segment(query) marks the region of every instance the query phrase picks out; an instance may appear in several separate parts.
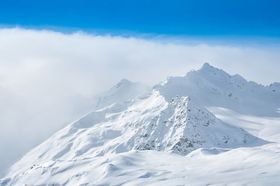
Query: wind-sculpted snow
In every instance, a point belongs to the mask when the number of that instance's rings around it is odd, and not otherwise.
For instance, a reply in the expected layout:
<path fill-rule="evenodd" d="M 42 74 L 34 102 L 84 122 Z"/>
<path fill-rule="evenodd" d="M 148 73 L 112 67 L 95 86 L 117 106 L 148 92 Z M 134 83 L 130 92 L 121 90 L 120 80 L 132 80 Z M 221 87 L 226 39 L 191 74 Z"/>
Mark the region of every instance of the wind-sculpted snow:
<path fill-rule="evenodd" d="M 279 185 L 280 159 L 279 143 L 280 139 L 280 119 L 276 117 L 262 117 L 262 115 L 277 116 L 276 112 L 280 107 L 279 101 L 280 87 L 278 82 L 266 87 L 247 81 L 238 75 L 231 76 L 224 72 L 205 63 L 202 69 L 188 73 L 185 77 L 169 78 L 164 84 L 155 86 L 154 90 L 138 83 L 133 83 L 127 80 L 123 80 L 101 96 L 94 109 L 86 115 L 59 131 L 43 143 L 36 147 L 15 164 L 11 168 L 6 177 L 0 181 L 0 186 L 21 185 L 207 185 L 216 184 L 225 185 L 229 183 L 234 185 Z M 220 119 L 203 107 L 208 106 Z M 249 113 L 261 114 L 257 116 L 247 115 Z"/>
<path fill-rule="evenodd" d="M 120 185 L 134 185 L 138 186 L 145 185 L 169 186 L 190 185 L 194 186 L 217 185 L 252 185 L 256 186 L 271 185 L 280 185 L 279 174 L 280 169 L 279 167 L 280 161 L 279 157 L 280 147 L 273 145 L 269 145 L 264 148 L 239 148 L 217 154 L 214 153 L 220 149 L 198 149 L 186 156 L 180 156 L 175 154 L 158 151 L 133 151 L 111 155 L 109 154 L 99 157 L 94 157 L 77 160 L 72 160 L 50 161 L 40 165 L 35 165 L 21 177 L 15 185 L 60 185 L 86 185 L 90 186 L 109 185 L 115 186 Z"/>

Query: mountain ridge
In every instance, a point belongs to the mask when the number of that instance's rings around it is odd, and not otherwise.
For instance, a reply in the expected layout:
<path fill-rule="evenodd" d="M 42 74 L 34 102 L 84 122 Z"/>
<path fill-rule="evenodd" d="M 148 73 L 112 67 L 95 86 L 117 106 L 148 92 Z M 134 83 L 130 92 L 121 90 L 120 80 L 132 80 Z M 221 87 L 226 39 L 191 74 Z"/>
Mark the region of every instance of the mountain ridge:
<path fill-rule="evenodd" d="M 121 168 L 113 164 L 106 162 L 103 158 L 120 157 L 124 154 L 133 154 L 138 151 L 157 151 L 166 153 L 177 154 L 182 157 L 193 156 L 198 152 L 213 154 L 220 154 L 234 149 L 251 148 L 260 148 L 271 143 L 255 136 L 241 128 L 226 123 L 219 119 L 206 108 L 216 101 L 220 107 L 221 102 L 215 96 L 219 97 L 228 107 L 243 111 L 239 107 L 244 105 L 240 100 L 244 99 L 243 95 L 253 88 L 250 96 L 255 95 L 256 97 L 248 108 L 253 108 L 255 102 L 259 97 L 266 96 L 261 104 L 266 104 L 269 112 L 274 108 L 270 102 L 266 102 L 274 94 L 278 94 L 264 87 L 253 84 L 238 75 L 231 75 L 206 63 L 200 70 L 189 72 L 186 76 L 169 78 L 166 83 L 157 85 L 152 89 L 139 83 L 135 83 L 125 79 L 121 81 L 102 96 L 91 112 L 56 133 L 43 143 L 29 152 L 20 160 L 12 166 L 6 178 L 0 180 L 0 185 L 43 184 L 80 185 L 86 184 L 91 185 L 90 176 L 94 171 L 90 169 L 92 162 L 104 162 L 100 166 L 104 172 L 96 182 L 103 180 Z M 133 166 L 134 162 L 128 159 L 121 163 L 125 166 Z M 273 90 L 278 88 L 278 83 L 272 85 Z M 226 92 L 227 88 L 232 88 L 230 93 Z M 80 169 L 78 175 L 74 170 Z M 263 113 L 261 108 L 257 113 Z M 37 177 L 41 179 L 33 179 Z"/>
<path fill-rule="evenodd" d="M 269 116 L 280 116 L 277 110 L 280 104 L 280 94 L 280 86 L 276 83 L 266 86 L 245 80 L 243 77 L 237 74 L 231 75 L 220 69 L 214 67 L 207 63 L 205 63 L 198 71 L 191 71 L 184 76 L 178 77 L 169 77 L 165 83 L 156 85 L 155 88 L 161 92 L 168 100 L 175 96 L 189 96 L 196 100 L 197 103 L 205 107 L 226 107 L 238 112 L 247 114 Z"/>

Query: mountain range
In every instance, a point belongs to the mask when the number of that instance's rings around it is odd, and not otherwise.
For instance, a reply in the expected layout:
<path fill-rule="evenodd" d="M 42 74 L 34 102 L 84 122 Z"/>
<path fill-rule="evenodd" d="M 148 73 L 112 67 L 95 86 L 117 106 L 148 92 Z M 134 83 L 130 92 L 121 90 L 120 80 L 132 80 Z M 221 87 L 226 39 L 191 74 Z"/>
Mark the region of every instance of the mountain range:
<path fill-rule="evenodd" d="M 280 159 L 280 83 L 273 83 L 267 86 L 248 81 L 238 74 L 230 75 L 222 70 L 205 63 L 199 70 L 194 70 L 181 77 L 169 77 L 163 82 L 151 87 L 124 79 L 109 90 L 101 94 L 94 104 L 93 108 L 84 116 L 73 122 L 53 135 L 47 140 L 29 152 L 11 167 L 6 177 L 0 180 L 0 185 L 135 185 L 279 185 Z"/>

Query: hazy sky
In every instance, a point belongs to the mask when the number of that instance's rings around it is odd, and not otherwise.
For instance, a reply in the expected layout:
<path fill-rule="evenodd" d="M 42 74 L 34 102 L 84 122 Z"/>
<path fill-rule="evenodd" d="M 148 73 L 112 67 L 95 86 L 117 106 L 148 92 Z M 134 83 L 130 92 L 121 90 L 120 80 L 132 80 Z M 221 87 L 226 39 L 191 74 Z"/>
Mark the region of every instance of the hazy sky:
<path fill-rule="evenodd" d="M 95 35 L 78 32 L 70 34 L 45 30 L 29 30 L 18 28 L 4 29 L 0 30 L 0 144 L 0 167 L 2 171 L 14 161 L 19 158 L 28 150 L 59 129 L 89 110 L 95 94 L 102 92 L 123 78 L 141 82 L 152 85 L 164 80 L 169 75 L 183 75 L 193 69 L 198 69 L 204 62 L 208 62 L 233 74 L 238 73 L 250 80 L 265 84 L 275 81 L 280 81 L 279 71 L 280 67 L 280 48 L 278 44 L 266 42 L 265 44 L 242 41 L 237 42 L 233 40 L 224 42 L 204 39 L 199 40 L 187 38 L 150 37 L 128 37 L 104 35 Z"/>

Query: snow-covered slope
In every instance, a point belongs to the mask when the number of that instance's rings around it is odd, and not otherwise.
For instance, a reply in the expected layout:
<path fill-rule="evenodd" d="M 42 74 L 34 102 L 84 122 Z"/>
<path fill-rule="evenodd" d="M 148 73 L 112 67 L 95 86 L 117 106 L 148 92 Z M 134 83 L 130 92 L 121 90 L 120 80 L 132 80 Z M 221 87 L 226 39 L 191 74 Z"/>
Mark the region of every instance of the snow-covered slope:
<path fill-rule="evenodd" d="M 75 185 L 181 185 L 234 184 L 238 185 L 247 184 L 259 185 L 280 183 L 277 174 L 280 170 L 280 151 L 277 130 L 280 134 L 280 118 L 274 117 L 268 132 L 265 123 L 272 120 L 260 116 L 267 114 L 277 116 L 275 108 L 279 108 L 279 84 L 275 83 L 267 87 L 246 81 L 239 75 L 231 76 L 224 72 L 206 64 L 200 70 L 190 72 L 184 77 L 169 78 L 164 84 L 158 85 L 153 90 L 139 83 L 133 83 L 127 80 L 123 80 L 101 96 L 94 110 L 58 132 L 27 154 L 12 167 L 6 177 L 0 181 L 0 185 L 40 185 L 44 184 Z M 254 117 L 250 116 L 250 121 L 242 116 L 253 113 L 261 114 Z M 203 107 L 208 106 L 220 119 Z M 230 109 L 240 112 L 241 117 Z M 261 176 L 256 181 L 253 179 L 257 176 Z M 230 112 L 223 112 L 227 108 Z"/>
<path fill-rule="evenodd" d="M 105 109 L 95 111 L 91 113 L 60 131 L 44 143 L 29 153 L 16 164 L 12 167 L 10 176 L 12 179 L 11 184 L 20 183 L 35 184 L 32 182 L 27 181 L 39 176 L 43 180 L 53 180 L 50 177 L 57 168 L 57 163 L 72 161 L 78 161 L 112 154 L 128 152 L 132 150 L 156 150 L 161 151 L 174 152 L 181 155 L 185 155 L 198 148 L 209 148 L 213 147 L 230 149 L 240 147 L 249 147 L 266 144 L 266 142 L 251 135 L 242 129 L 231 126 L 218 119 L 208 111 L 195 105 L 191 99 L 187 97 L 176 97 L 168 102 L 155 90 L 153 93 L 145 98 L 140 99 L 126 109 L 120 112 L 107 106 Z M 75 175 L 72 169 L 68 169 L 61 172 L 68 172 L 69 177 L 61 178 L 62 183 L 70 182 Z M 44 184 L 40 180 L 37 184 Z M 84 174 L 79 177 L 86 177 Z"/>
<path fill-rule="evenodd" d="M 70 160 L 52 161 L 39 165 L 35 165 L 28 171 L 24 173 L 30 176 L 22 175 L 21 179 L 16 185 L 23 185 L 23 183 L 33 183 L 30 185 L 87 185 L 91 186 L 112 185 L 139 186 L 143 185 L 158 186 L 177 186 L 186 185 L 197 186 L 214 185 L 223 186 L 227 185 L 232 186 L 246 185 L 263 186 L 269 185 L 276 186 L 280 184 L 279 174 L 280 168 L 280 157 L 279 159 L 280 146 L 270 145 L 260 148 L 239 148 L 224 152 L 217 149 L 199 149 L 186 156 L 182 156 L 170 153 L 158 151 L 132 151 L 111 155 L 87 158 L 79 160 Z"/>
<path fill-rule="evenodd" d="M 188 73 L 183 77 L 169 77 L 165 83 L 155 86 L 168 100 L 175 96 L 185 96 L 187 95 L 193 98 L 198 104 L 208 107 L 222 107 L 229 108 L 238 112 L 246 114 L 250 114 L 266 116 L 280 116 L 277 110 L 280 104 L 280 87 L 279 83 L 274 83 L 269 86 L 264 86 L 253 82 L 249 82 L 239 75 L 237 74 L 232 76 L 221 70 L 206 63 L 197 71 L 192 71 Z"/>

